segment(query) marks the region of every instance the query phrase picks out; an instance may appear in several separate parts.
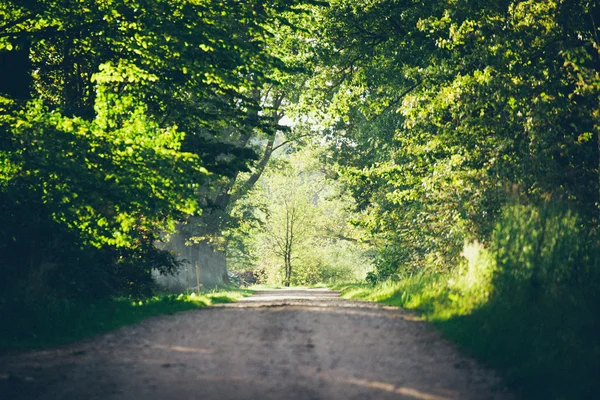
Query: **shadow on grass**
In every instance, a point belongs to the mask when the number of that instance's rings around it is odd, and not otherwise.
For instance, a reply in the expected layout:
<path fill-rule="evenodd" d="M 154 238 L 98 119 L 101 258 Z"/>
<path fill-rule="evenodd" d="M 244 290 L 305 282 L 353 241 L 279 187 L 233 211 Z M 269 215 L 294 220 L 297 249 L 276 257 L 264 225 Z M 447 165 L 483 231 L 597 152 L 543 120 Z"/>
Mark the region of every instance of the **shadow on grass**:
<path fill-rule="evenodd" d="M 199 295 L 194 294 L 163 295 L 141 300 L 121 299 L 109 299 L 90 304 L 76 303 L 64 300 L 60 301 L 32 303 L 5 303 L 0 305 L 0 318 L 3 322 L 0 327 L 0 351 L 38 348 L 70 342 L 141 321 L 152 316 L 175 313 L 205 307 L 212 304 L 236 302 L 239 298 L 252 294 L 250 290 L 230 290 Z"/>
<path fill-rule="evenodd" d="M 568 302 L 564 296 L 544 302 L 532 298 L 530 293 L 514 291 L 503 295 L 467 311 L 457 308 L 456 302 L 449 299 L 449 291 L 436 283 L 444 278 L 425 278 L 413 281 L 387 285 L 347 284 L 336 287 L 345 298 L 360 299 L 411 309 L 419 313 L 432 323 L 448 338 L 459 346 L 465 352 L 501 373 L 506 384 L 521 394 L 526 399 L 595 399 L 600 391 L 600 325 L 594 308 L 586 309 L 580 305 L 585 303 L 575 298 Z"/>
<path fill-rule="evenodd" d="M 525 399 L 594 399 L 600 392 L 600 341 L 594 319 L 556 306 L 551 310 L 529 305 L 516 308 L 508 307 L 501 302 L 487 304 L 467 315 L 432 321 L 447 337 L 456 343 L 467 353 L 484 362 L 502 373 L 507 384 L 519 390 Z"/>

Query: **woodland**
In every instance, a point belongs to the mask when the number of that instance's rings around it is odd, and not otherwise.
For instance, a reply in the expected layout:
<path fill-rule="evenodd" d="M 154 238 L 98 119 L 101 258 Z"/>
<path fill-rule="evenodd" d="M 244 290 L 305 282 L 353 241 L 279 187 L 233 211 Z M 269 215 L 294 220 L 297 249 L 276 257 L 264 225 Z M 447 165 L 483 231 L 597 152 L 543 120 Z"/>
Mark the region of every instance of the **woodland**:
<path fill-rule="evenodd" d="M 159 245 L 172 233 L 185 228 L 191 241 L 203 241 L 227 257 L 228 269 L 245 282 L 290 286 L 323 284 L 341 289 L 347 296 L 381 301 L 417 310 L 468 351 L 502 371 L 507 381 L 532 398 L 594 398 L 600 375 L 600 3 L 588 0 L 220 0 L 4 0 L 0 7 L 0 308 L 5 315 L 44 304 L 83 305 L 114 298 L 145 299 L 158 293 L 152 273 L 174 274 L 181 265 L 177 257 Z"/>

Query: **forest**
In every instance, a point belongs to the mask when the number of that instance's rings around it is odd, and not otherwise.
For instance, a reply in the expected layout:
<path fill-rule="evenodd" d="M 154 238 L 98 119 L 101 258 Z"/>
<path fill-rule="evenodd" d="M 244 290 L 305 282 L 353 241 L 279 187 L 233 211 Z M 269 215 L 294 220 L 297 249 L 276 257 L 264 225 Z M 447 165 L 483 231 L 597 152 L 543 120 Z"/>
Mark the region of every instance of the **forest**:
<path fill-rule="evenodd" d="M 0 9 L 0 316 L 31 319 L 41 307 L 75 308 L 119 298 L 143 302 L 162 294 L 155 277 L 176 275 L 183 261 L 164 245 L 172 233 L 183 232 L 189 244 L 203 243 L 228 261 L 224 284 L 328 285 L 348 297 L 376 301 L 416 310 L 469 353 L 501 371 L 506 381 L 530 398 L 593 398 L 600 389 L 600 3 L 588 0 L 60 0 L 3 0 Z"/>

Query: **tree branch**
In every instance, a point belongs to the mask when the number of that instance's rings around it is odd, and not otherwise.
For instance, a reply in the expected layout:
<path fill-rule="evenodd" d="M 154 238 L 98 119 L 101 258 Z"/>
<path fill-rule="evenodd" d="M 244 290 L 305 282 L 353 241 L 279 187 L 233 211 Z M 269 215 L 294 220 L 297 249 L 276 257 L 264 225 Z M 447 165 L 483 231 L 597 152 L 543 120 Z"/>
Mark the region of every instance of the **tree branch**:
<path fill-rule="evenodd" d="M 310 134 L 304 134 L 302 135 L 301 135 L 283 142 L 273 148 L 272 151 L 273 152 L 286 145 L 299 139 L 303 137 L 310 136 Z"/>

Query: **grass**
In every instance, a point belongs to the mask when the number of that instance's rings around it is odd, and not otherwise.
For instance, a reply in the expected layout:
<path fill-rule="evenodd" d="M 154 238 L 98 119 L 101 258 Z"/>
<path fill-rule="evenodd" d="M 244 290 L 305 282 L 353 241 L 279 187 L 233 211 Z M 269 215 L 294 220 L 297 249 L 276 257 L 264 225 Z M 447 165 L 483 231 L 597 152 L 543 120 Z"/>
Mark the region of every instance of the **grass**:
<path fill-rule="evenodd" d="M 253 293 L 249 289 L 223 289 L 200 294 L 160 295 L 142 300 L 134 300 L 123 298 L 109 299 L 90 304 L 84 304 L 65 301 L 44 302 L 23 304 L 2 304 L 0 308 L 0 317 L 3 322 L 0 328 L 0 350 L 4 351 L 46 347 L 70 342 L 92 336 L 96 334 L 139 322 L 149 317 L 201 308 L 214 304 L 234 302 Z"/>
<path fill-rule="evenodd" d="M 444 276 L 420 275 L 398 282 L 387 281 L 374 286 L 366 283 L 340 283 L 331 285 L 331 289 L 339 291 L 342 298 L 370 301 L 417 311 L 427 320 L 434 321 L 453 314 L 457 314 L 458 310 L 448 298 L 448 289 L 444 285 Z"/>
<path fill-rule="evenodd" d="M 332 285 L 332 289 L 339 290 L 344 298 L 372 301 L 413 310 L 437 327 L 447 338 L 458 344 L 463 351 L 500 372 L 508 386 L 524 399 L 593 399 L 600 391 L 600 339 L 598 335 L 598 316 L 561 298 L 546 306 L 531 301 L 529 294 L 516 291 L 497 298 L 479 300 L 456 288 L 458 277 L 454 274 L 415 276 L 400 282 L 385 282 L 374 286 L 364 283 L 351 283 Z"/>
<path fill-rule="evenodd" d="M 349 284 L 333 285 L 344 297 L 379 302 L 416 311 L 440 329 L 446 337 L 458 344 L 465 351 L 502 373 L 506 383 L 527 399 L 596 399 L 600 391 L 600 250 L 597 229 L 588 230 L 576 213 L 560 204 L 545 203 L 540 205 L 510 205 L 503 212 L 486 247 L 476 243 L 462 249 L 465 261 L 450 272 L 416 274 L 397 282 L 387 281 L 374 286 L 366 284 Z"/>

